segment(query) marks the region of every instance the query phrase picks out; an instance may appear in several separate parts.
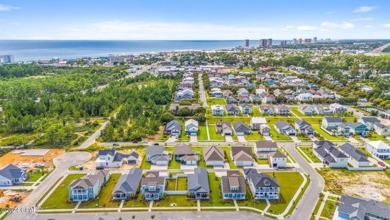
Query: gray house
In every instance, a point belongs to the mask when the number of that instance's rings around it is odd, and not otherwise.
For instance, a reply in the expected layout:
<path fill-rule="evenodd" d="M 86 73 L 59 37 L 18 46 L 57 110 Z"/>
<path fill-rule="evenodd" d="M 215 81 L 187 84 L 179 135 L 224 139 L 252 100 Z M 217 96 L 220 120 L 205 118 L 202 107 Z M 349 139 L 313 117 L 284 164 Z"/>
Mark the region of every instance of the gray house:
<path fill-rule="evenodd" d="M 171 156 L 166 152 L 164 150 L 164 146 L 159 146 L 151 145 L 146 148 L 146 160 L 152 164 L 155 165 L 159 165 L 163 166 L 164 165 L 168 165 L 169 161 L 171 160 Z"/>
<path fill-rule="evenodd" d="M 220 148 L 215 146 L 211 146 L 209 147 L 203 148 L 203 156 L 206 163 L 206 166 L 213 166 L 224 167 L 225 160 L 225 156 L 224 151 Z"/>
<path fill-rule="evenodd" d="M 121 176 L 118 181 L 114 188 L 113 193 L 113 200 L 125 200 L 127 199 L 136 197 L 137 192 L 140 185 L 140 183 L 142 176 L 142 169 L 136 168 L 132 168 L 128 173 L 121 175 Z"/>
<path fill-rule="evenodd" d="M 367 156 L 359 150 L 350 144 L 348 143 L 346 143 L 340 146 L 340 150 L 346 155 L 348 156 L 348 162 L 356 167 L 369 167 L 370 165 L 370 161 L 369 161 Z"/>
<path fill-rule="evenodd" d="M 226 122 L 220 121 L 221 122 L 216 122 L 216 133 L 221 134 L 224 136 L 227 135 L 232 135 L 232 130 L 230 122 Z"/>
<path fill-rule="evenodd" d="M 314 135 L 314 133 L 315 133 L 313 128 L 312 127 L 308 122 L 304 120 L 299 118 L 300 119 L 296 119 L 294 125 L 295 129 L 299 132 L 307 135 Z"/>
<path fill-rule="evenodd" d="M 221 181 L 221 185 L 222 195 L 224 199 L 241 200 L 247 199 L 246 198 L 246 188 L 245 179 L 244 177 L 240 175 L 240 171 L 236 170 L 232 171 L 233 170 L 228 170 L 226 176 L 222 176 Z"/>
<path fill-rule="evenodd" d="M 280 187 L 278 183 L 274 178 L 267 175 L 266 174 L 258 173 L 256 169 L 255 169 L 249 168 L 251 169 L 244 169 L 244 173 L 250 189 L 252 193 L 253 199 L 279 199 L 280 193 Z"/>
<path fill-rule="evenodd" d="M 194 173 L 187 176 L 187 189 L 189 196 L 193 197 L 198 200 L 209 199 L 209 195 L 210 191 L 208 176 L 207 169 L 203 168 L 196 168 L 195 170 L 194 168 Z"/>
<path fill-rule="evenodd" d="M 70 185 L 68 187 L 69 197 L 72 201 L 77 202 L 87 201 L 95 198 L 99 193 L 101 189 L 106 183 L 109 180 L 110 176 L 110 171 L 108 170 L 99 170 L 92 174 L 89 174 L 78 179 L 72 181 Z"/>
<path fill-rule="evenodd" d="M 158 200 L 164 196 L 165 188 L 165 178 L 160 176 L 158 171 L 150 171 L 146 173 L 145 177 L 142 178 L 141 183 L 141 191 L 145 200 L 151 201 Z"/>
<path fill-rule="evenodd" d="M 377 219 L 386 220 L 390 220 L 390 206 L 384 203 L 372 200 L 366 200 L 343 195 L 340 200 L 338 207 L 336 209 L 334 216 L 339 217 L 336 219 L 349 220 L 351 219 L 356 220 Z"/>
<path fill-rule="evenodd" d="M 173 136 L 179 137 L 181 132 L 181 125 L 177 120 L 173 120 L 169 122 L 168 122 L 165 127 L 164 132 L 164 133 L 168 135 Z"/>
<path fill-rule="evenodd" d="M 330 167 L 339 168 L 347 167 L 348 165 L 348 158 L 345 154 L 338 150 L 332 142 L 326 141 L 315 141 L 313 144 L 314 149 L 313 150 L 313 154 L 316 155 L 319 160 Z"/>
<path fill-rule="evenodd" d="M 279 121 L 274 125 L 276 130 L 281 134 L 290 135 L 296 135 L 296 132 L 292 126 L 286 122 L 282 121 Z"/>
<path fill-rule="evenodd" d="M 251 128 L 247 125 L 242 122 L 236 122 L 233 124 L 233 128 L 237 136 L 242 136 L 246 135 L 251 134 Z"/>
<path fill-rule="evenodd" d="M 231 104 L 227 104 L 225 107 L 226 110 L 229 115 L 239 115 L 240 113 L 240 112 L 239 108 L 235 105 Z"/>
<path fill-rule="evenodd" d="M 20 184 L 24 182 L 27 178 L 26 170 L 20 168 L 14 165 L 11 164 L 7 166 L 0 170 L 0 186 L 10 186 Z"/>

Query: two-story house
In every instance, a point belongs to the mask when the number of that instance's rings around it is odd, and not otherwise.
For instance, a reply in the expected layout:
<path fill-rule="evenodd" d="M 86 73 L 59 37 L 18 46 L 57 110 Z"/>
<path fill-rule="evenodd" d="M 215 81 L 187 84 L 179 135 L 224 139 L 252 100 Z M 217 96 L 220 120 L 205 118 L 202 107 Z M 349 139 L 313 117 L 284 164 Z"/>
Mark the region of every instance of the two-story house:
<path fill-rule="evenodd" d="M 75 202 L 81 202 L 90 200 L 95 198 L 99 193 L 101 189 L 106 183 L 109 180 L 110 176 L 110 171 L 108 170 L 99 170 L 94 173 L 90 174 L 87 174 L 87 175 L 80 178 L 72 181 L 68 188 L 69 195 L 69 199 Z"/>
<path fill-rule="evenodd" d="M 193 136 L 197 136 L 198 132 L 198 121 L 197 121 L 193 119 L 188 119 L 190 120 L 185 121 L 185 134 L 188 135 Z"/>
<path fill-rule="evenodd" d="M 368 152 L 375 157 L 381 159 L 390 159 L 390 146 L 386 143 L 382 141 L 367 141 L 365 147 L 366 151 Z"/>
<path fill-rule="evenodd" d="M 27 177 L 27 173 L 26 170 L 20 168 L 12 164 L 9 164 L 9 165 L 0 170 L 0 186 L 9 186 L 21 184 L 26 181 Z"/>
<path fill-rule="evenodd" d="M 338 125 L 339 126 L 343 123 L 341 118 L 337 117 L 324 117 L 322 121 L 322 123 L 321 127 L 324 129 L 329 131 L 336 130 L 338 129 Z"/>
<path fill-rule="evenodd" d="M 328 141 L 314 141 L 313 146 L 313 153 L 320 161 L 326 165 L 327 165 L 332 168 L 344 168 L 348 166 L 348 156 L 347 156 L 335 147 L 335 146 L 332 142 Z"/>
<path fill-rule="evenodd" d="M 145 175 L 141 180 L 141 192 L 145 200 L 150 201 L 154 201 L 164 197 L 165 189 L 165 177 L 161 176 L 160 175 L 158 171 L 150 171 L 145 174 Z"/>
<path fill-rule="evenodd" d="M 265 200 L 266 199 L 279 199 L 280 197 L 280 186 L 275 178 L 274 178 L 262 173 L 258 173 L 256 169 L 249 168 L 251 169 L 244 169 L 244 173 L 250 189 L 252 193 L 253 199 Z"/>
<path fill-rule="evenodd" d="M 294 125 L 295 129 L 300 133 L 302 133 L 308 135 L 314 135 L 314 130 L 310 124 L 306 121 L 302 119 L 299 118 L 295 120 Z"/>
<path fill-rule="evenodd" d="M 295 130 L 291 125 L 284 121 L 280 121 L 276 122 L 274 126 L 277 131 L 281 134 L 284 134 L 289 136 L 296 135 L 297 132 Z"/>
<path fill-rule="evenodd" d="M 253 166 L 252 150 L 251 147 L 238 146 L 235 146 L 231 147 L 231 154 L 233 161 L 234 162 L 236 166 L 245 166 L 243 167 Z"/>
<path fill-rule="evenodd" d="M 109 149 L 111 150 L 99 150 L 98 153 L 96 161 L 95 159 L 96 167 L 101 168 L 116 168 L 120 167 L 124 164 L 122 163 L 129 164 L 136 164 L 138 161 L 139 155 L 137 152 L 133 151 L 132 153 L 128 154 L 124 154 L 119 152 L 114 149 Z"/>
<path fill-rule="evenodd" d="M 256 155 L 257 158 L 262 159 L 267 159 L 270 154 L 270 153 L 278 151 L 277 150 L 277 143 L 272 141 L 262 140 L 264 141 L 256 141 L 254 144 L 254 151 Z"/>
<path fill-rule="evenodd" d="M 212 105 L 211 107 L 211 111 L 212 115 L 217 116 L 223 116 L 225 112 L 225 110 L 223 106 L 219 105 Z"/>
<path fill-rule="evenodd" d="M 209 199 L 210 189 L 208 175 L 207 169 L 203 168 L 194 168 L 194 173 L 190 174 L 187 175 L 187 187 L 188 195 L 198 200 Z"/>
<path fill-rule="evenodd" d="M 180 122 L 176 121 L 178 120 L 173 120 L 169 122 L 168 122 L 165 127 L 164 129 L 164 133 L 167 135 L 178 137 L 180 136 L 181 132 L 181 126 Z"/>
<path fill-rule="evenodd" d="M 222 195 L 223 199 L 232 200 L 242 200 L 246 199 L 246 188 L 245 179 L 244 177 L 240 175 L 240 171 L 236 170 L 228 170 L 226 176 L 222 176 L 221 181 L 221 187 Z"/>

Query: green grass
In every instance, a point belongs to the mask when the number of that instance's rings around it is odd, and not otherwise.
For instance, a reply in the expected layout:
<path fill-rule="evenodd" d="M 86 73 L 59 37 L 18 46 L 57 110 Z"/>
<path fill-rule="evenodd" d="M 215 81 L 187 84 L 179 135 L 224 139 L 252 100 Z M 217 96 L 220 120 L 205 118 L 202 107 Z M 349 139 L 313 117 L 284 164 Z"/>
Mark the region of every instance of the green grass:
<path fill-rule="evenodd" d="M 255 117 L 261 117 L 262 115 L 262 113 L 260 111 L 258 106 L 256 105 L 257 106 L 253 106 L 252 109 L 252 116 Z"/>
<path fill-rule="evenodd" d="M 206 168 L 206 164 L 203 157 L 203 147 L 192 147 L 192 150 L 196 152 L 199 152 L 198 157 L 199 155 L 198 167 L 205 168 Z"/>
<path fill-rule="evenodd" d="M 201 201 L 201 206 L 234 206 L 233 202 L 231 201 L 224 200 L 222 197 L 222 194 L 220 188 L 220 178 L 216 176 L 214 172 L 208 172 L 208 175 L 210 187 L 210 200 L 208 201 Z"/>
<path fill-rule="evenodd" d="M 141 168 L 145 170 L 149 170 L 151 167 L 151 165 L 148 161 L 147 163 L 146 156 L 144 156 L 142 161 Z"/>
<path fill-rule="evenodd" d="M 264 140 L 264 137 L 256 131 L 251 131 L 253 132 L 249 135 L 245 135 L 245 139 L 249 141 L 253 141 Z"/>
<path fill-rule="evenodd" d="M 268 159 L 260 159 L 256 158 L 256 162 L 259 164 L 268 164 Z"/>
<path fill-rule="evenodd" d="M 0 146 L 19 145 L 27 144 L 29 142 L 39 137 L 39 134 L 37 133 L 22 133 L 20 134 L 9 134 L 5 135 L 0 138 Z"/>
<path fill-rule="evenodd" d="M 188 141 L 190 140 L 190 136 L 186 135 L 185 132 L 185 124 L 184 120 L 177 120 L 180 122 L 182 129 L 181 134 L 180 132 L 180 137 L 177 139 L 180 141 Z"/>
<path fill-rule="evenodd" d="M 319 200 L 318 200 L 314 209 L 312 213 L 312 216 L 315 216 L 317 213 L 320 207 L 323 200 L 321 199 L 323 198 L 319 198 Z M 310 219 L 314 219 L 316 218 L 312 218 Z"/>
<path fill-rule="evenodd" d="M 55 190 L 42 205 L 41 208 L 44 209 L 71 209 L 75 207 L 77 203 L 67 203 L 67 202 L 69 198 L 68 187 L 72 181 L 81 177 L 85 175 L 86 174 L 69 174 L 60 184 Z"/>
<path fill-rule="evenodd" d="M 216 124 L 218 122 L 222 120 L 223 121 L 229 122 L 233 125 L 236 122 L 244 122 L 245 124 L 249 124 L 250 122 L 250 117 L 246 117 L 236 116 L 238 117 L 230 116 L 221 117 L 219 116 L 212 116 L 207 118 L 208 122 L 208 124 Z"/>
<path fill-rule="evenodd" d="M 269 212 L 275 214 L 279 214 L 283 212 L 299 188 L 303 181 L 303 177 L 297 172 L 275 172 L 275 177 L 279 184 L 281 188 L 280 191 L 280 201 L 271 201 L 271 206 L 268 211 Z M 273 173 L 264 173 L 271 176 L 273 176 Z"/>
<path fill-rule="evenodd" d="M 229 163 L 230 169 L 236 169 L 237 167 L 234 163 L 231 156 L 231 152 L 229 147 L 222 147 L 223 150 L 225 154 L 225 156 Z"/>
<path fill-rule="evenodd" d="M 223 136 L 220 134 L 216 133 L 216 129 L 214 123 L 213 125 L 209 124 L 208 127 L 210 138 L 210 140 L 219 140 L 221 141 L 225 140 L 224 136 Z"/>
<path fill-rule="evenodd" d="M 226 105 L 226 100 L 223 98 L 209 98 L 205 101 L 207 101 L 207 104 L 211 106 L 212 105 L 224 105 L 222 106 Z"/>
<path fill-rule="evenodd" d="M 206 127 L 205 125 L 199 125 L 198 136 L 198 140 L 203 141 L 207 141 L 208 139 Z"/>
<path fill-rule="evenodd" d="M 165 195 L 163 199 L 154 202 L 153 207 L 171 207 L 171 204 L 174 203 L 176 204 L 176 207 L 196 207 L 197 203 L 195 199 L 191 198 L 189 198 L 185 195 Z"/>
<path fill-rule="evenodd" d="M 331 141 L 347 141 L 347 139 L 345 137 L 341 136 L 335 136 L 331 135 L 325 131 L 319 126 L 321 125 L 313 124 L 312 125 L 313 129 L 325 139 Z"/>
<path fill-rule="evenodd" d="M 104 185 L 96 198 L 86 202 L 80 203 L 82 204 L 78 207 L 81 208 L 112 208 L 119 207 L 120 203 L 119 201 L 113 201 L 112 198 L 112 194 L 113 190 L 121 175 L 122 174 L 111 174 L 109 179 L 105 185 Z"/>
<path fill-rule="evenodd" d="M 308 136 L 304 135 L 306 136 L 300 135 L 295 136 L 299 139 L 298 140 L 305 142 L 306 141 L 311 141 L 311 140 Z"/>
<path fill-rule="evenodd" d="M 321 213 L 321 217 L 323 217 L 331 219 L 333 218 L 333 215 L 337 207 L 337 206 L 336 202 L 328 200 L 325 203 L 325 205 Z"/>
<path fill-rule="evenodd" d="M 178 177 L 177 180 L 177 190 L 179 191 L 183 190 L 187 190 L 187 178 L 183 177 Z"/>
<path fill-rule="evenodd" d="M 166 182 L 166 190 L 171 191 L 175 191 L 176 189 L 176 179 L 166 179 L 165 184 Z"/>
<path fill-rule="evenodd" d="M 288 136 L 284 134 L 279 134 L 279 133 L 275 128 L 273 124 L 271 125 L 270 123 L 269 128 L 270 126 L 270 132 L 271 138 L 275 141 L 291 141 L 291 138 Z"/>
<path fill-rule="evenodd" d="M 296 115 L 296 116 L 301 117 L 307 117 L 307 116 L 303 114 L 303 113 L 299 111 L 298 107 L 292 107 L 291 106 L 290 111 Z"/>
<path fill-rule="evenodd" d="M 168 168 L 169 169 L 180 169 L 181 167 L 181 166 L 180 162 L 175 160 L 174 155 L 172 159 L 169 163 Z"/>
<path fill-rule="evenodd" d="M 389 142 L 389 140 L 382 136 L 374 132 L 371 132 L 369 136 L 368 137 L 369 140 L 372 141 L 378 141 L 380 140 L 385 142 Z"/>
<path fill-rule="evenodd" d="M 145 201 L 143 198 L 143 196 L 141 192 L 140 191 L 137 195 L 137 198 L 132 199 L 128 200 L 125 201 L 123 205 L 123 207 L 147 207 L 149 206 L 149 202 Z"/>
<path fill-rule="evenodd" d="M 46 173 L 41 169 L 37 169 L 34 171 L 30 171 L 29 170 L 28 175 L 29 179 L 28 177 L 27 182 L 35 182 Z"/>
<path fill-rule="evenodd" d="M 252 193 L 248 185 L 246 183 L 246 200 L 237 200 L 237 203 L 239 207 L 241 207 L 243 206 L 256 208 L 262 210 L 264 210 L 267 205 L 266 201 L 264 200 L 260 200 L 252 199 Z"/>
<path fill-rule="evenodd" d="M 309 146 L 307 147 L 297 147 L 302 151 L 303 151 L 305 155 L 315 163 L 321 163 L 321 161 L 315 156 L 313 152 L 313 148 Z M 297 151 L 300 153 L 302 152 Z M 303 156 L 304 158 L 306 157 L 304 156 Z"/>

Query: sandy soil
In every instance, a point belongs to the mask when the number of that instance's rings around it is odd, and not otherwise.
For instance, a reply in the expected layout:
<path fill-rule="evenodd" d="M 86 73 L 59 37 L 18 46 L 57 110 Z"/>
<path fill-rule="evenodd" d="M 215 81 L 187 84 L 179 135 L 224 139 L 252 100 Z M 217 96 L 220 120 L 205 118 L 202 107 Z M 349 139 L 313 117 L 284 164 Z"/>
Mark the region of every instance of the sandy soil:
<path fill-rule="evenodd" d="M 0 168 L 6 166 L 10 164 L 13 164 L 19 166 L 23 163 L 27 163 L 30 165 L 30 169 L 32 169 L 34 165 L 34 163 L 41 163 L 45 164 L 45 167 L 49 168 L 53 167 L 53 163 L 52 160 L 59 155 L 63 154 L 65 151 L 61 149 L 50 149 L 50 151 L 43 156 L 24 156 L 17 154 L 12 154 L 12 152 L 10 152 L 6 154 L 0 158 Z"/>
<path fill-rule="evenodd" d="M 5 190 L 0 192 L 0 208 L 4 208 L 8 207 L 10 208 L 14 208 L 20 204 L 23 199 L 27 197 L 29 194 L 29 192 L 24 192 L 9 190 Z M 14 197 L 19 197 L 22 199 L 17 203 L 9 200 Z"/>

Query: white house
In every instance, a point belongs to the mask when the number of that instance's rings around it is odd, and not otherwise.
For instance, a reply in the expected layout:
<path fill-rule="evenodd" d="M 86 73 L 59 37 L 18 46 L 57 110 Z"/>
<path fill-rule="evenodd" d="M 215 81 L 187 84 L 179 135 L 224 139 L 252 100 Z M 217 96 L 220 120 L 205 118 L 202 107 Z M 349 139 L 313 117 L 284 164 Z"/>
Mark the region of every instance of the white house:
<path fill-rule="evenodd" d="M 117 168 L 122 167 L 123 163 L 130 164 L 136 164 L 138 160 L 139 156 L 135 151 L 129 154 L 125 154 L 118 152 L 114 149 L 109 149 L 111 150 L 99 150 L 97 157 L 95 161 L 96 165 L 96 167 L 103 168 Z"/>
<path fill-rule="evenodd" d="M 253 166 L 252 149 L 249 147 L 238 146 L 234 146 L 232 147 L 231 148 L 231 155 L 234 162 L 236 166 L 242 166 L 246 167 Z"/>
<path fill-rule="evenodd" d="M 185 131 L 186 135 L 195 136 L 197 136 L 198 132 L 198 121 L 197 121 L 193 119 L 188 119 L 190 120 L 185 121 Z"/>
<path fill-rule="evenodd" d="M 381 123 L 375 123 L 373 127 L 376 133 L 380 135 L 385 137 L 389 136 L 389 127 Z"/>
<path fill-rule="evenodd" d="M 287 167 L 287 156 L 284 154 L 278 151 L 277 151 L 269 154 L 269 163 L 270 167 L 275 168 L 280 168 Z"/>
<path fill-rule="evenodd" d="M 296 96 L 296 100 L 301 102 L 310 101 L 310 100 L 312 96 L 312 94 L 308 93 L 302 93 Z"/>
<path fill-rule="evenodd" d="M 211 166 L 224 167 L 225 160 L 225 156 L 224 151 L 220 148 L 215 146 L 211 146 L 203 149 L 203 156 L 206 163 L 206 166 Z"/>
<path fill-rule="evenodd" d="M 349 163 L 356 167 L 369 167 L 370 165 L 370 161 L 369 161 L 367 156 L 359 150 L 350 144 L 348 143 L 346 143 L 340 146 L 340 150 L 346 155 L 349 157 L 348 160 Z"/>
<path fill-rule="evenodd" d="M 27 178 L 26 170 L 20 168 L 14 165 L 11 164 L 7 166 L 0 170 L 0 186 L 10 186 L 19 184 L 24 183 Z"/>
<path fill-rule="evenodd" d="M 374 156 L 381 159 L 390 159 L 390 146 L 384 142 L 382 141 L 369 141 L 367 142 L 365 147 L 367 151 L 368 152 Z"/>
<path fill-rule="evenodd" d="M 322 128 L 330 131 L 331 130 L 336 130 L 342 123 L 342 119 L 337 117 L 324 117 L 322 121 L 322 125 L 321 126 Z"/>
<path fill-rule="evenodd" d="M 344 106 L 337 103 L 332 103 L 334 104 L 330 104 L 329 107 L 329 108 L 332 112 L 333 113 L 343 113 L 347 111 L 347 108 Z"/>
<path fill-rule="evenodd" d="M 225 111 L 223 106 L 219 105 L 212 105 L 211 108 L 212 115 L 217 116 L 223 116 Z"/>
<path fill-rule="evenodd" d="M 256 157 L 260 159 L 264 159 L 268 158 L 271 153 L 277 152 L 277 143 L 272 141 L 268 141 L 264 140 L 265 141 L 256 141 L 254 144 L 254 151 L 256 155 Z"/>

